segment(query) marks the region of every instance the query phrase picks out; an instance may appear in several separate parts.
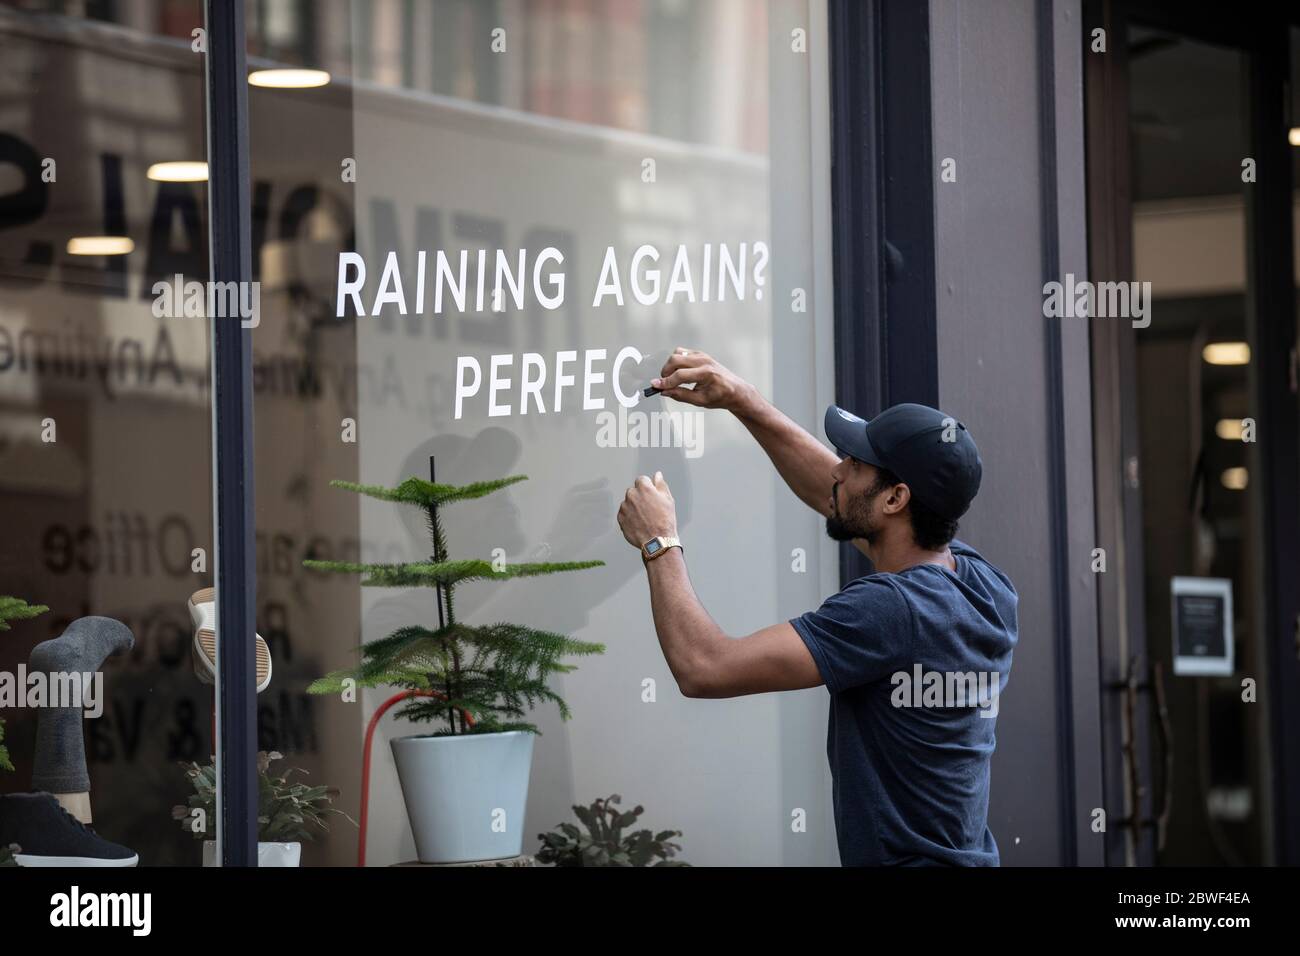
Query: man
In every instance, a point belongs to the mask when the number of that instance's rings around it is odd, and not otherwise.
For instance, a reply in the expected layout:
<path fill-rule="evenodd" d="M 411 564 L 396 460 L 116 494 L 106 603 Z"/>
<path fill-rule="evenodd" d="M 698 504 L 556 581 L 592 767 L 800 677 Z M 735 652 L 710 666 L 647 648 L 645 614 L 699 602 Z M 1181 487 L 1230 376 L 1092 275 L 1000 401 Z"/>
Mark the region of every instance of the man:
<path fill-rule="evenodd" d="M 999 865 L 998 849 L 986 822 L 997 694 L 1006 681 L 1017 636 L 1017 595 L 1008 577 L 953 537 L 978 488 L 983 466 L 966 426 L 925 405 L 895 405 L 869 422 L 831 405 L 824 427 L 840 458 L 766 401 L 748 384 L 702 352 L 677 349 L 652 384 L 665 395 L 689 405 L 729 410 L 748 428 L 797 497 L 824 516 L 831 538 L 851 541 L 871 559 L 876 572 L 853 581 L 816 610 L 737 639 L 729 638 L 708 615 L 692 589 L 677 532 L 673 497 L 661 474 L 639 477 L 620 506 L 618 521 L 627 541 L 643 551 L 657 635 L 671 672 L 687 697 L 716 698 L 825 686 L 831 694 L 827 749 L 832 772 L 835 820 L 842 865 Z"/>

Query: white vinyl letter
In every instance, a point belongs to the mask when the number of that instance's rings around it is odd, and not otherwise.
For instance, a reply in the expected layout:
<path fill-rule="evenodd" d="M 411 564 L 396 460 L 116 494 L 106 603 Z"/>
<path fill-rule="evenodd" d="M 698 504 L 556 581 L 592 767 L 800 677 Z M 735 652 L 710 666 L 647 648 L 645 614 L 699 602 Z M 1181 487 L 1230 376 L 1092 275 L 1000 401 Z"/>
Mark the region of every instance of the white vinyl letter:
<path fill-rule="evenodd" d="M 563 255 L 553 247 L 548 247 L 542 251 L 534 265 L 533 276 L 534 293 L 540 304 L 547 310 L 554 310 L 563 304 L 565 291 L 565 273 L 561 271 L 552 273 L 547 277 L 555 292 L 553 296 L 548 296 L 542 291 L 541 276 L 543 265 L 549 261 L 555 261 L 559 265 L 563 265 Z"/>
<path fill-rule="evenodd" d="M 546 366 L 543 357 L 537 353 L 525 353 L 522 357 L 521 386 L 521 403 L 520 414 L 525 416 L 528 412 L 528 396 L 532 394 L 539 414 L 545 414 L 546 410 L 541 395 L 541 391 L 546 379 Z M 540 373 L 535 381 L 529 375 L 529 368 L 536 368 Z"/>
<path fill-rule="evenodd" d="M 560 412 L 562 404 L 562 388 L 573 385 L 575 381 L 574 375 L 566 375 L 563 371 L 565 364 L 575 360 L 577 355 L 576 351 L 562 351 L 556 353 L 556 359 L 555 363 L 556 371 L 554 393 L 554 412 Z"/>
<path fill-rule="evenodd" d="M 606 349 L 593 349 L 586 351 L 584 359 L 584 391 L 583 410 L 600 410 L 605 408 L 605 401 L 603 397 L 597 399 L 592 396 L 592 386 L 605 383 L 605 373 L 593 373 L 592 366 L 594 361 L 604 361 L 606 354 Z"/>
<path fill-rule="evenodd" d="M 657 303 L 660 293 L 660 275 L 658 269 L 647 270 L 647 277 L 650 281 L 651 290 L 648 294 L 642 290 L 639 273 L 642 260 L 647 258 L 652 262 L 658 263 L 659 257 L 659 251 L 650 245 L 642 245 L 635 252 L 631 261 L 630 281 L 634 297 L 639 304 L 649 306 Z"/>
<path fill-rule="evenodd" d="M 632 359 L 636 365 L 644 358 L 638 349 L 632 346 L 625 346 L 615 358 L 611 375 L 611 380 L 617 399 L 622 406 L 630 408 L 638 404 L 640 400 L 640 392 L 635 390 L 631 395 L 625 395 L 622 391 L 620 385 L 620 367 L 625 360 Z"/>
<path fill-rule="evenodd" d="M 512 410 L 508 404 L 503 406 L 496 403 L 497 392 L 503 389 L 509 389 L 512 381 L 508 378 L 501 378 L 497 372 L 503 367 L 508 367 L 512 365 L 514 356 L 510 354 L 498 354 L 491 357 L 490 364 L 488 417 L 508 416 Z"/>
<path fill-rule="evenodd" d="M 361 255 L 355 252 L 340 252 L 338 263 L 338 279 L 336 301 L 336 317 L 341 318 L 344 314 L 344 296 L 351 296 L 358 316 L 367 316 L 360 294 L 364 287 L 366 274 L 365 262 Z M 356 266 L 357 276 L 355 280 L 349 281 L 346 277 L 348 266 Z"/>
<path fill-rule="evenodd" d="M 478 394 L 481 382 L 481 368 L 477 360 L 471 356 L 459 356 L 457 360 L 457 379 L 455 397 L 454 418 L 459 420 L 462 416 L 462 399 Z M 472 385 L 466 385 L 464 372 L 467 370 L 471 370 L 473 374 Z"/>

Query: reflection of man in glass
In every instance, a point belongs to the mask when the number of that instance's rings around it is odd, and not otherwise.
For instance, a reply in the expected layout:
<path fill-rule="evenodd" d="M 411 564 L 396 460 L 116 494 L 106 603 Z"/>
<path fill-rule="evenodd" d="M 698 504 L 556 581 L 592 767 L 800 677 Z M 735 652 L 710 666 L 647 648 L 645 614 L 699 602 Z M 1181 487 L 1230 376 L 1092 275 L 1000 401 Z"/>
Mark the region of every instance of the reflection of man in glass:
<path fill-rule="evenodd" d="M 724 633 L 700 604 L 688 577 L 672 494 L 662 474 L 638 477 L 620 507 L 617 519 L 627 541 L 643 552 L 658 640 L 679 688 L 688 697 L 721 698 L 826 685 L 831 695 L 827 750 L 834 780 L 834 806 L 841 861 L 846 865 L 997 865 L 1000 856 L 986 821 L 998 693 L 1006 681 L 1017 636 L 1017 595 L 1008 577 L 956 539 L 957 523 L 978 491 L 983 465 L 966 426 L 925 405 L 899 404 L 867 421 L 831 405 L 824 424 L 839 457 L 761 397 L 755 389 L 702 352 L 678 349 L 653 383 L 664 395 L 693 406 L 728 409 L 748 428 L 797 497 L 824 516 L 832 539 L 851 542 L 871 559 L 877 572 L 853 581 L 817 609 L 736 640 Z"/>

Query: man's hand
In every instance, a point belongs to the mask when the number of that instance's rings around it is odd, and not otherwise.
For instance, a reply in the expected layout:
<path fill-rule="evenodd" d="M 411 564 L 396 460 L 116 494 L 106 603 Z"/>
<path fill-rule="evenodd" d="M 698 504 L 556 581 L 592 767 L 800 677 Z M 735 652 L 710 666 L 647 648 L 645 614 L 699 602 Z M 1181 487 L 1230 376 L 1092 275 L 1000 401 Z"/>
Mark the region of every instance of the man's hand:
<path fill-rule="evenodd" d="M 653 479 L 643 475 L 638 477 L 633 486 L 629 488 L 619 509 L 617 518 L 620 528 L 629 544 L 639 549 L 650 539 L 659 536 L 677 536 L 677 526 L 674 501 L 669 488 L 660 471 L 656 472 Z"/>
<path fill-rule="evenodd" d="M 754 402 L 757 394 L 751 385 L 703 352 L 680 347 L 675 349 L 661 370 L 661 378 L 652 379 L 651 384 L 667 396 L 687 404 L 708 408 L 723 409 L 738 413 Z M 693 384 L 694 388 L 686 388 L 686 384 Z"/>

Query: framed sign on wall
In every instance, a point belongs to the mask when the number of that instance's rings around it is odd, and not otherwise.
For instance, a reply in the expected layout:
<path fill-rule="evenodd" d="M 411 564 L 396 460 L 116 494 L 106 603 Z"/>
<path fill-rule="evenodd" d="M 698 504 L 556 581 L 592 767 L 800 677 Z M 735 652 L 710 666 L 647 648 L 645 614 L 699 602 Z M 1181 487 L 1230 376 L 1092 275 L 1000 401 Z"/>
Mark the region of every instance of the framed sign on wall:
<path fill-rule="evenodd" d="M 1171 581 L 1172 621 L 1175 675 L 1206 675 L 1229 676 L 1233 673 L 1233 616 L 1232 583 L 1230 579 L 1187 577 L 1174 577 Z"/>

